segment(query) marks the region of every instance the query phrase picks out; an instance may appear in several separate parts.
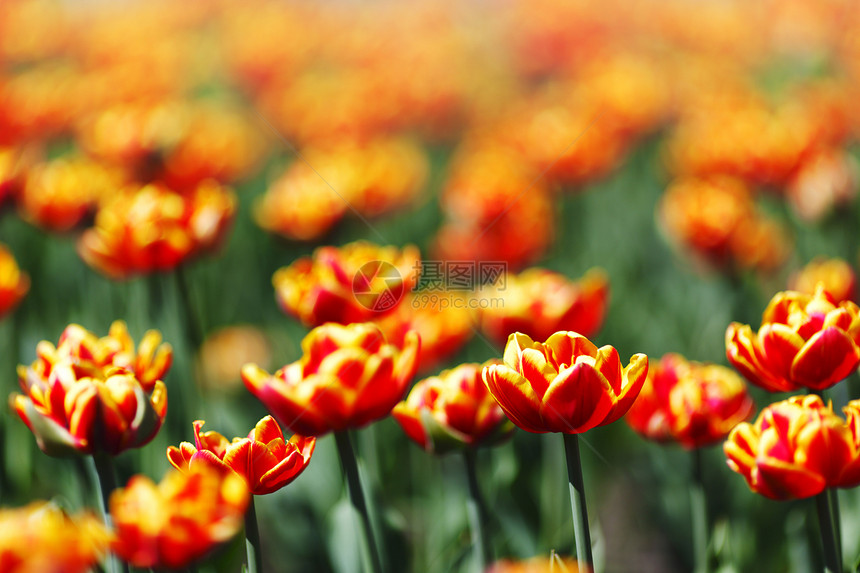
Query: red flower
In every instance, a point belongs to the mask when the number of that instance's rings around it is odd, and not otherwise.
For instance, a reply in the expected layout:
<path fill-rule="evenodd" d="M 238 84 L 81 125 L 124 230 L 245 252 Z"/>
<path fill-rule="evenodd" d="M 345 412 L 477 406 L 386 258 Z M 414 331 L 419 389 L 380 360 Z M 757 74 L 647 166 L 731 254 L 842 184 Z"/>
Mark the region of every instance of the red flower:
<path fill-rule="evenodd" d="M 363 426 L 388 415 L 403 395 L 416 370 L 420 342 L 417 334 L 413 332 L 406 336 L 402 350 L 385 342 L 385 337 L 375 325 L 368 323 L 344 325 L 329 323 L 312 330 L 302 342 L 303 358 L 280 369 L 272 376 L 255 365 L 249 364 L 242 369 L 242 377 L 247 388 L 262 402 L 284 427 L 304 436 L 318 436 L 328 432 Z"/>
<path fill-rule="evenodd" d="M 729 467 L 744 477 L 752 491 L 773 499 L 791 499 L 812 497 L 829 487 L 854 487 L 860 483 L 860 401 L 852 401 L 844 410 L 848 418 L 848 424 L 833 413 L 831 405 L 825 406 L 820 397 L 813 395 L 793 397 L 769 406 L 762 411 L 754 424 L 742 423 L 735 427 L 724 445 Z"/>
<path fill-rule="evenodd" d="M 782 292 L 775 295 L 764 312 L 759 332 L 754 335 L 750 326 L 732 322 L 726 333 L 727 356 L 730 362 L 751 382 L 769 391 L 793 391 L 803 388 L 819 390 L 833 386 L 853 372 L 860 363 L 860 311 L 855 303 L 846 301 L 836 304 L 823 289 L 819 288 L 814 295 L 790 291 Z"/>
<path fill-rule="evenodd" d="M 611 423 L 624 415 L 633 403 L 646 379 L 648 370 L 648 358 L 643 354 L 635 354 L 627 367 L 623 368 L 617 351 L 611 346 L 597 347 L 584 337 L 574 332 L 556 332 L 543 343 L 534 342 L 527 334 L 515 333 L 510 336 L 504 352 L 504 363 L 483 367 L 483 378 L 489 390 L 509 418 L 519 427 L 530 432 L 582 433 L 594 427 Z"/>
<path fill-rule="evenodd" d="M 410 438 L 430 453 L 441 453 L 457 447 L 475 447 L 500 440 L 509 435 L 513 428 L 483 382 L 481 373 L 484 365 L 469 363 L 444 371 L 439 375 L 427 378 L 417 383 L 406 398 L 395 406 L 392 414 Z M 487 365 L 499 361 L 489 361 Z"/>
<path fill-rule="evenodd" d="M 179 447 L 171 446 L 167 449 L 168 460 L 177 469 L 186 471 L 200 463 L 219 469 L 228 469 L 243 478 L 254 496 L 273 493 L 291 482 L 307 467 L 315 446 L 315 439 L 295 435 L 286 442 L 280 428 L 270 415 L 260 420 L 246 438 L 234 438 L 232 442 L 219 433 L 211 431 L 200 434 L 204 421 L 194 421 L 195 443 L 182 442 Z"/>
<path fill-rule="evenodd" d="M 668 354 L 649 368 L 648 378 L 639 396 L 628 412 L 625 419 L 635 431 L 647 438 L 660 441 L 677 441 L 686 448 L 692 449 L 712 444 L 724 440 L 734 426 L 750 417 L 754 410 L 754 405 L 740 376 L 727 367 L 688 361 L 679 354 Z"/>

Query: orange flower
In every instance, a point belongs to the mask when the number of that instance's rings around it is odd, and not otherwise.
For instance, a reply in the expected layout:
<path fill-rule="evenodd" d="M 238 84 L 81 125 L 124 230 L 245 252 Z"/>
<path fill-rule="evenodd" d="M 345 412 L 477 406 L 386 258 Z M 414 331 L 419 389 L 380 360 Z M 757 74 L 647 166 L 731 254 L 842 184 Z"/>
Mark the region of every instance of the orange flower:
<path fill-rule="evenodd" d="M 677 243 L 705 261 L 718 266 L 733 266 L 766 270 L 773 269 L 783 262 L 788 253 L 785 246 L 788 241 L 782 228 L 775 222 L 764 217 L 757 209 L 751 192 L 747 186 L 740 181 L 724 178 L 714 178 L 709 180 L 689 179 L 677 181 L 667 189 L 660 202 L 658 215 L 661 225 L 667 234 Z"/>
<path fill-rule="evenodd" d="M 18 207 L 23 218 L 43 229 L 60 232 L 69 231 L 77 226 L 93 211 L 100 200 L 110 196 L 124 184 L 125 178 L 121 171 L 85 157 L 63 158 L 36 165 L 30 169 L 18 197 Z"/>
<path fill-rule="evenodd" d="M 313 168 L 303 162 L 296 162 L 271 184 L 264 195 L 255 202 L 253 213 L 256 223 L 265 230 L 294 240 L 309 241 L 320 238 L 342 219 L 348 210 L 349 205 L 345 197 L 340 194 L 339 180 L 323 180 Z"/>
<path fill-rule="evenodd" d="M 199 382 L 203 387 L 214 391 L 229 392 L 242 386 L 240 372 L 242 365 L 251 362 L 268 366 L 271 362 L 272 347 L 268 337 L 264 331 L 251 325 L 235 325 L 218 329 L 208 336 L 201 345 L 196 364 Z"/>
<path fill-rule="evenodd" d="M 851 203 L 857 195 L 858 167 L 856 162 L 848 152 L 836 148 L 821 150 L 803 161 L 787 185 L 785 191 L 787 197 L 796 213 L 806 221 L 818 221 L 838 206 L 844 206 Z"/>
<path fill-rule="evenodd" d="M 506 559 L 494 562 L 487 570 L 486 573 L 585 573 L 590 570 L 579 569 L 577 559 L 555 555 L 548 558 L 540 556 L 524 560 L 515 561 Z"/>
<path fill-rule="evenodd" d="M 507 419 L 482 380 L 482 367 L 491 364 L 499 364 L 498 360 L 492 360 L 482 365 L 472 363 L 464 364 L 418 382 L 410 392 L 406 399 L 395 406 L 392 414 L 409 438 L 431 453 L 443 453 L 451 449 L 489 445 L 510 435 L 513 427 Z"/>
<path fill-rule="evenodd" d="M 317 249 L 312 258 L 304 257 L 276 271 L 272 279 L 279 305 L 286 312 L 298 318 L 307 326 L 317 326 L 326 322 L 346 324 L 367 321 L 394 310 L 401 301 L 405 292 L 411 290 L 417 279 L 420 262 L 418 248 L 409 245 L 401 249 L 392 246 L 381 247 L 365 241 L 357 241 L 339 248 L 328 246 Z"/>
<path fill-rule="evenodd" d="M 206 181 L 187 194 L 175 193 L 159 185 L 148 185 L 134 192 L 122 193 L 101 208 L 96 216 L 95 227 L 85 231 L 78 242 L 78 252 L 87 264 L 114 279 L 126 279 L 133 275 L 173 269 L 193 255 L 217 248 L 230 226 L 236 209 L 236 201 L 232 192 L 212 181 Z"/>
<path fill-rule="evenodd" d="M 399 347 L 404 344 L 406 335 L 411 331 L 417 332 L 421 340 L 421 346 L 418 359 L 418 371 L 427 372 L 460 350 L 473 334 L 474 320 L 471 308 L 476 301 L 468 293 L 456 291 L 446 291 L 439 289 L 425 289 L 408 293 L 405 300 L 392 312 L 384 315 L 373 322 L 383 331 L 389 342 Z"/>
<path fill-rule="evenodd" d="M 632 428 L 646 438 L 659 441 L 675 440 L 688 449 L 703 447 L 724 440 L 734 426 L 748 419 L 754 413 L 754 405 L 740 376 L 727 367 L 688 361 L 683 356 L 676 354 L 666 354 L 657 364 L 650 367 L 647 380 L 639 396 L 628 412 L 625 419 Z"/>
<path fill-rule="evenodd" d="M 232 442 L 219 433 L 211 431 L 200 434 L 204 421 L 194 421 L 195 445 L 183 441 L 179 447 L 171 446 L 167 449 L 168 460 L 176 469 L 187 471 L 194 468 L 199 463 L 211 466 L 216 469 L 228 469 L 242 477 L 253 495 L 264 495 L 278 490 L 293 481 L 307 467 L 315 446 L 315 437 L 307 438 L 296 435 L 286 442 L 279 426 L 270 415 L 260 420 L 246 438 L 234 438 Z"/>
<path fill-rule="evenodd" d="M 303 357 L 270 375 L 255 365 L 249 364 L 242 369 L 242 376 L 246 386 L 267 408 L 284 427 L 304 436 L 318 436 L 328 432 L 363 426 L 388 415 L 403 395 L 415 372 L 420 342 L 416 333 L 407 334 L 402 350 L 386 342 L 380 329 L 371 323 L 358 323 L 345 326 L 330 323 L 313 329 L 302 342 Z"/>
<path fill-rule="evenodd" d="M 844 410 L 848 418 L 848 424 L 834 413 L 830 405 L 825 406 L 820 397 L 813 395 L 793 397 L 771 405 L 763 410 L 754 424 L 742 423 L 735 427 L 724 445 L 729 467 L 744 477 L 752 491 L 773 499 L 791 499 L 811 497 L 830 487 L 853 487 L 860 484 L 860 422 L 860 401 L 852 401 Z"/>
<path fill-rule="evenodd" d="M 49 502 L 34 502 L 23 508 L 0 510 L 0 569 L 5 573 L 26 573 L 45 572 L 84 573 L 90 571 L 105 554 L 110 537 L 101 522 L 93 515 L 85 513 L 72 517 L 68 516 L 58 507 Z"/>
<path fill-rule="evenodd" d="M 860 363 L 860 309 L 852 302 L 846 301 L 836 304 L 820 285 L 814 295 L 792 291 L 781 292 L 775 295 L 764 312 L 761 326 L 757 334 L 753 334 L 750 326 L 734 322 L 728 328 L 726 334 L 727 357 L 734 367 L 751 382 L 771 392 L 794 391 L 803 388 L 821 390 L 834 385 L 852 373 Z"/>
<path fill-rule="evenodd" d="M 16 306 L 29 290 L 30 282 L 28 275 L 20 270 L 14 257 L 4 244 L 0 244 L 0 318 Z"/>
<path fill-rule="evenodd" d="M 563 330 L 575 331 L 586 337 L 595 336 L 602 325 L 609 297 L 609 285 L 607 275 L 601 269 L 591 269 L 578 281 L 571 280 L 559 273 L 539 268 L 531 268 L 519 274 L 502 277 L 490 288 L 482 289 L 481 296 L 486 303 L 481 305 L 481 330 L 499 344 L 503 344 L 512 332 L 522 332 L 535 339 L 546 339 L 555 332 Z"/>
<path fill-rule="evenodd" d="M 229 540 L 241 530 L 245 510 L 250 498 L 246 485 L 240 477 L 230 472 L 218 472 L 204 465 L 192 472 L 170 471 L 157 486 L 147 476 L 135 475 L 125 488 L 115 490 L 110 499 L 110 512 L 117 536 L 112 548 L 120 557 L 135 567 L 180 569 L 203 557 L 218 545 Z"/>
<path fill-rule="evenodd" d="M 623 368 L 617 351 L 611 346 L 597 347 L 584 337 L 574 332 L 561 331 L 554 334 L 543 343 L 536 342 L 523 333 L 511 333 L 504 351 L 504 364 L 485 366 L 482 377 L 490 392 L 510 419 L 520 428 L 534 433 L 555 432 L 578 434 L 597 426 L 609 424 L 624 415 L 633 403 L 646 379 L 648 370 L 648 358 L 643 354 L 635 354 L 627 367 Z"/>
<path fill-rule="evenodd" d="M 854 271 L 844 259 L 832 258 L 817 257 L 797 272 L 792 275 L 789 281 L 789 286 L 791 290 L 813 294 L 820 282 L 824 289 L 834 302 L 851 301 L 855 300 L 856 286 L 856 279 Z"/>
<path fill-rule="evenodd" d="M 19 384 L 26 395 L 12 394 L 9 402 L 35 436 L 40 448 L 50 456 L 76 452 L 84 454 L 103 452 L 115 455 L 127 449 L 139 447 L 149 442 L 159 430 L 167 410 L 167 398 L 165 384 L 159 379 L 169 367 L 172 354 L 168 344 L 159 345 L 161 335 L 156 331 L 147 332 L 136 353 L 123 322 L 117 321 L 112 325 L 110 335 L 99 339 L 78 325 L 71 325 L 65 329 L 57 347 L 47 341 L 40 342 L 36 350 L 37 358 L 30 367 L 18 366 Z"/>

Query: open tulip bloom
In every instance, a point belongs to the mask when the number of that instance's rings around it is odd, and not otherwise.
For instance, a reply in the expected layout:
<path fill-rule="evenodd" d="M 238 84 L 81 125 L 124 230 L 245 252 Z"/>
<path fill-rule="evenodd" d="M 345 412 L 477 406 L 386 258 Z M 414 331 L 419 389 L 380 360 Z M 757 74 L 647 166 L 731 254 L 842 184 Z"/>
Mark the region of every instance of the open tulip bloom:
<path fill-rule="evenodd" d="M 623 367 L 616 349 L 608 345 L 598 348 L 585 337 L 575 332 L 561 331 L 552 335 L 542 344 L 521 333 L 510 334 L 504 353 L 504 363 L 485 366 L 483 372 L 484 382 L 507 416 L 520 428 L 534 433 L 559 432 L 564 434 L 578 559 L 581 565 L 591 567 L 592 557 L 577 435 L 590 429 L 616 421 L 626 413 L 638 395 L 647 377 L 649 359 L 643 354 L 635 354 L 627 366 Z"/>
<path fill-rule="evenodd" d="M 411 331 L 405 335 L 402 349 L 387 343 L 381 330 L 372 323 L 356 323 L 345 325 L 327 323 L 312 330 L 302 341 L 303 355 L 301 359 L 278 370 L 273 376 L 251 363 L 242 368 L 242 377 L 247 389 L 262 402 L 282 425 L 301 435 L 318 436 L 333 431 L 346 477 L 350 498 L 362 521 L 359 532 L 366 569 L 376 572 L 381 571 L 381 562 L 373 540 L 368 510 L 359 479 L 358 468 L 348 430 L 360 427 L 387 416 L 402 397 L 416 370 L 420 343 L 417 333 Z"/>
<path fill-rule="evenodd" d="M 820 284 L 814 295 L 787 290 L 775 295 L 764 312 L 760 329 L 755 335 L 750 326 L 733 322 L 726 332 L 727 356 L 732 365 L 751 382 L 771 392 L 790 392 L 802 389 L 821 390 L 831 387 L 855 371 L 860 363 L 860 307 L 849 301 L 835 303 Z"/>

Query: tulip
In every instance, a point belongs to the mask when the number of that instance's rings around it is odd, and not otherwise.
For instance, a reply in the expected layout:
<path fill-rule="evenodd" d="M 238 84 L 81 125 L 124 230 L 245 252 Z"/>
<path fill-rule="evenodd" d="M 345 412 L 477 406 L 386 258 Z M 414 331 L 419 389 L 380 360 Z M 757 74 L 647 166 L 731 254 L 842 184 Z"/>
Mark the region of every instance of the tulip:
<path fill-rule="evenodd" d="M 506 559 L 495 562 L 487 569 L 485 573 L 586 573 L 591 571 L 591 569 L 578 567 L 577 560 L 569 557 L 561 557 L 554 553 L 549 558 L 540 556 L 524 560 L 516 560 Z"/>
<path fill-rule="evenodd" d="M 481 305 L 481 330 L 499 344 L 503 344 L 512 332 L 522 332 L 535 339 L 545 339 L 555 332 L 565 330 L 578 332 L 586 337 L 595 336 L 602 325 L 609 299 L 609 283 L 606 274 L 601 269 L 591 269 L 578 281 L 571 280 L 559 273 L 539 268 L 531 268 L 517 275 L 508 275 L 499 280 L 494 286 L 483 290 L 480 297 L 487 303 Z"/>
<path fill-rule="evenodd" d="M 11 405 L 35 436 L 41 449 L 50 455 L 69 453 L 115 455 L 127 449 L 146 445 L 158 431 L 166 414 L 167 402 L 166 387 L 160 379 L 169 366 L 172 354 L 169 344 L 159 344 L 162 336 L 156 331 L 147 332 L 136 353 L 124 323 L 117 321 L 112 325 L 109 335 L 100 339 L 78 325 L 69 325 L 64 331 L 56 347 L 48 341 L 41 341 L 37 347 L 37 358 L 30 367 L 18 366 L 19 381 L 24 394 L 13 394 L 10 399 Z"/>
<path fill-rule="evenodd" d="M 252 495 L 261 495 L 273 493 L 291 482 L 307 467 L 315 446 L 315 439 L 295 435 L 286 442 L 280 428 L 270 415 L 260 420 L 246 438 L 234 438 L 232 442 L 219 433 L 212 431 L 201 433 L 204 421 L 195 421 L 193 425 L 195 438 L 195 443 L 182 442 L 179 447 L 171 446 L 167 449 L 168 460 L 176 469 L 187 471 L 198 464 L 209 465 L 216 469 L 232 471 L 244 479 Z"/>
<path fill-rule="evenodd" d="M 846 300 L 855 301 L 856 293 L 856 277 L 852 268 L 844 259 L 817 257 L 791 276 L 789 283 L 789 289 L 810 294 L 814 294 L 819 283 L 823 284 L 824 289 L 836 304 Z"/>
<path fill-rule="evenodd" d="M 145 476 L 135 475 L 126 487 L 115 491 L 110 498 L 110 511 L 116 534 L 113 550 L 123 559 L 136 568 L 151 568 L 181 569 L 202 558 L 217 546 L 234 537 L 241 529 L 245 510 L 250 498 L 248 490 L 242 478 L 230 472 L 217 472 L 206 465 L 189 472 L 170 471 L 158 485 Z"/>
<path fill-rule="evenodd" d="M 252 363 L 242 368 L 242 377 L 246 386 L 269 410 L 282 425 L 303 436 L 318 436 L 328 432 L 360 427 L 388 415 L 403 395 L 416 369 L 420 341 L 416 333 L 406 335 L 402 350 L 386 342 L 380 329 L 371 323 L 344 325 L 329 323 L 313 329 L 302 341 L 303 358 L 280 369 L 272 376 Z"/>
<path fill-rule="evenodd" d="M 30 282 L 28 275 L 19 269 L 18 265 L 13 255 L 4 245 L 0 244 L 0 318 L 16 306 L 29 290 Z"/>
<path fill-rule="evenodd" d="M 752 491 L 773 499 L 794 499 L 811 497 L 819 494 L 829 487 L 854 487 L 860 483 L 860 401 L 852 401 L 844 410 L 848 418 L 847 422 L 835 414 L 830 405 L 825 405 L 818 395 L 793 396 L 769 406 L 760 413 L 754 424 L 741 423 L 732 431 L 724 445 L 729 467 L 743 476 Z"/>
<path fill-rule="evenodd" d="M 216 249 L 229 230 L 236 208 L 236 200 L 232 192 L 208 179 L 189 192 L 179 194 L 159 184 L 152 184 L 136 189 L 127 189 L 102 206 L 96 214 L 95 226 L 83 232 L 77 244 L 78 253 L 87 264 L 112 279 L 121 280 L 137 275 L 173 269 L 194 255 Z"/>
<path fill-rule="evenodd" d="M 417 279 L 420 257 L 416 246 L 406 246 L 402 250 L 395 247 L 380 247 L 365 241 L 358 241 L 339 248 L 327 246 L 317 249 L 311 258 L 301 258 L 275 272 L 272 279 L 278 302 L 284 312 L 297 317 L 307 326 L 317 326 L 327 322 L 346 324 L 367 321 L 394 310 L 401 301 L 404 293 L 413 287 Z"/>
<path fill-rule="evenodd" d="M 536 433 L 551 432 L 577 434 L 615 421 L 625 414 L 636 398 L 647 376 L 649 358 L 642 354 L 634 355 L 627 367 L 623 368 L 617 351 L 611 345 L 598 348 L 578 332 L 556 332 L 543 343 L 536 342 L 523 333 L 510 334 L 504 353 L 504 363 L 484 366 L 483 378 L 490 392 L 513 423 L 527 431 Z"/>
<path fill-rule="evenodd" d="M 856 304 L 846 301 L 836 304 L 820 286 L 814 295 L 790 291 L 782 292 L 775 295 L 764 312 L 761 326 L 757 334 L 753 334 L 750 326 L 732 322 L 726 333 L 727 358 L 737 370 L 752 383 L 772 392 L 795 391 L 802 388 L 822 390 L 834 385 L 852 373 L 860 363 L 860 310 Z"/>
<path fill-rule="evenodd" d="M 410 392 L 406 399 L 395 406 L 392 414 L 409 438 L 431 453 L 443 453 L 451 449 L 473 447 L 493 443 L 510 435 L 513 427 L 488 391 L 482 380 L 482 365 L 471 363 L 461 365 L 418 382 Z M 493 359 L 484 365 L 499 363 Z"/>
<path fill-rule="evenodd" d="M 58 507 L 48 502 L 34 502 L 25 507 L 0 510 L 0 569 L 5 573 L 27 573 L 46 572 L 85 573 L 93 569 L 106 552 L 110 539 L 109 533 L 94 515 L 84 513 L 70 517 Z"/>
<path fill-rule="evenodd" d="M 659 441 L 675 441 L 688 449 L 699 448 L 724 440 L 734 426 L 750 417 L 754 410 L 754 405 L 740 376 L 727 367 L 689 361 L 677 354 L 667 354 L 657 363 L 650 367 L 647 379 L 639 396 L 624 418 L 634 430 L 646 438 Z"/>

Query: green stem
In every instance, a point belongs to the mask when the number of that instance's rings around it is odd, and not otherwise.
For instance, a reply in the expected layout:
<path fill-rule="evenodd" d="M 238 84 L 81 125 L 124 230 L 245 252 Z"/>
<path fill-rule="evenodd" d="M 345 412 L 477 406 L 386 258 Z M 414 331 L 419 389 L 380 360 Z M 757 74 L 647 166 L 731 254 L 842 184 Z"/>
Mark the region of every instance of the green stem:
<path fill-rule="evenodd" d="M 841 562 L 841 557 L 839 553 L 833 525 L 833 517 L 830 506 L 829 492 L 825 491 L 815 496 L 815 500 L 821 538 L 822 542 L 825 567 L 825 573 L 842 573 Z"/>
<path fill-rule="evenodd" d="M 174 272 L 182 306 L 185 320 L 186 333 L 192 349 L 192 353 L 196 355 L 200 348 L 204 337 L 204 332 L 198 315 L 195 311 L 188 281 L 186 274 L 186 270 L 184 266 L 180 266 Z"/>
<path fill-rule="evenodd" d="M 262 564 L 262 555 L 258 524 L 255 506 L 255 496 L 251 495 L 248 507 L 245 516 L 245 529 L 247 560 L 248 569 L 249 573 L 262 573 L 263 569 Z"/>
<path fill-rule="evenodd" d="M 830 511 L 832 520 L 837 553 L 841 560 L 842 553 L 841 530 L 841 522 L 838 497 L 838 490 L 835 488 L 830 488 L 827 490 Z"/>
<path fill-rule="evenodd" d="M 365 571 L 372 573 L 381 573 L 382 569 L 380 559 L 373 536 L 373 531 L 365 497 L 361 485 L 356 458 L 348 431 L 344 430 L 333 433 L 336 443 L 342 467 L 346 477 L 349 497 L 353 507 L 361 519 L 361 526 L 358 531 Z"/>
<path fill-rule="evenodd" d="M 111 528 L 111 519 L 109 507 L 110 496 L 117 486 L 115 471 L 112 458 L 108 455 L 103 453 L 95 453 L 87 460 L 93 482 L 99 494 L 99 502 L 106 527 Z M 128 565 L 120 560 L 113 554 L 109 554 L 106 559 L 107 571 L 111 573 L 129 573 Z"/>
<path fill-rule="evenodd" d="M 480 573 L 484 571 L 492 559 L 492 555 L 486 528 L 487 520 L 486 508 L 479 488 L 476 469 L 476 451 L 472 448 L 466 448 L 463 453 L 468 483 L 469 495 L 467 502 L 467 508 L 475 549 L 476 570 Z"/>
<path fill-rule="evenodd" d="M 701 449 L 697 448 L 692 451 L 693 463 L 692 467 L 691 502 L 692 530 L 693 537 L 694 573 L 705 573 L 709 572 L 708 553 L 708 542 L 709 538 L 707 516 L 707 499 L 703 479 L 702 456 Z"/>
<path fill-rule="evenodd" d="M 593 560 L 584 486 L 582 473 L 578 434 L 564 434 L 564 444 L 568 470 L 569 486 L 569 491 L 573 516 L 578 565 L 580 570 L 591 570 Z"/>

